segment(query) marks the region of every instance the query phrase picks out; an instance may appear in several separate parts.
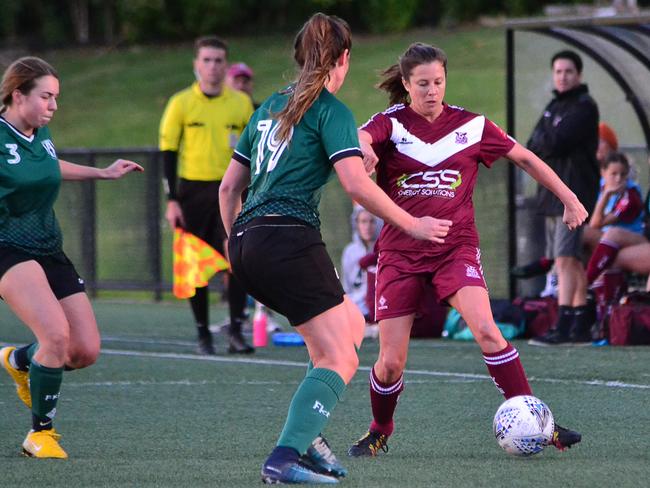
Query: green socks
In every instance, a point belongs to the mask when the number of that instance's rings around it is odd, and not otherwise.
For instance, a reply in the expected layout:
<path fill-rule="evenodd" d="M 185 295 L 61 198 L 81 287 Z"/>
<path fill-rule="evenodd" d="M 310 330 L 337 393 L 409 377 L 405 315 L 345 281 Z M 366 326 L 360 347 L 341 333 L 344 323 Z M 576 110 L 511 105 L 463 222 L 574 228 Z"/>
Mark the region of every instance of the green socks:
<path fill-rule="evenodd" d="M 346 387 L 342 378 L 334 371 L 322 368 L 312 368 L 299 386 L 291 402 L 285 425 L 276 446 L 294 448 L 300 455 L 304 454 L 314 438 L 322 432 L 333 410 Z"/>
<path fill-rule="evenodd" d="M 29 372 L 30 389 L 32 400 L 32 416 L 33 430 L 38 431 L 52 428 L 52 421 L 56 414 L 56 406 L 60 394 L 60 390 L 63 374 L 63 368 L 49 368 L 41 365 L 32 359 L 32 361 Z"/>

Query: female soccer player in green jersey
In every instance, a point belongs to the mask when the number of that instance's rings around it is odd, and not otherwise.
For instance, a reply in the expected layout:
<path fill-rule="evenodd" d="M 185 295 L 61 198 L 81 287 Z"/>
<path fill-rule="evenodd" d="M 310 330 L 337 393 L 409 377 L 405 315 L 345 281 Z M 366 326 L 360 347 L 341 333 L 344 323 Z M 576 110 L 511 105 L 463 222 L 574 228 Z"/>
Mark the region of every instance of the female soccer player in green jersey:
<path fill-rule="evenodd" d="M 103 169 L 78 165 L 58 159 L 47 125 L 56 111 L 59 92 L 59 78 L 53 67 L 39 58 L 25 57 L 14 61 L 5 72 L 0 87 L 2 106 L 0 110 L 0 296 L 35 335 L 36 343 L 21 348 L 7 347 L 0 350 L 0 362 L 15 381 L 19 397 L 32 410 L 32 428 L 23 443 L 24 454 L 39 458 L 68 458 L 58 442 L 60 436 L 53 427 L 64 367 L 70 369 L 83 368 L 94 363 L 100 351 L 100 338 L 94 315 L 81 278 L 62 250 L 62 235 L 54 214 L 53 206 L 62 180 L 116 179 L 132 171 L 143 171 L 142 167 L 134 162 L 120 159 Z"/>
<path fill-rule="evenodd" d="M 345 473 L 320 435 L 338 401 L 358 366 L 357 350 L 363 338 L 364 319 L 360 311 L 344 293 L 319 232 L 318 206 L 322 188 L 335 171 L 347 194 L 367 209 L 415 238 L 442 242 L 451 222 L 426 217 L 415 218 L 394 204 L 366 174 L 361 157 L 355 122 L 350 110 L 334 96 L 344 82 L 349 66 L 351 35 L 348 25 L 342 19 L 318 13 L 309 19 L 295 38 L 294 57 L 300 69 L 296 82 L 267 99 L 254 114 L 241 137 L 220 188 L 220 205 L 225 228 L 230 234 L 229 249 L 233 273 L 256 300 L 286 316 L 305 340 L 311 360 L 308 372 L 293 397 L 284 427 L 276 447 L 263 465 L 262 478 L 265 483 L 336 483 Z M 246 187 L 250 190 L 242 209 L 240 197 Z"/>

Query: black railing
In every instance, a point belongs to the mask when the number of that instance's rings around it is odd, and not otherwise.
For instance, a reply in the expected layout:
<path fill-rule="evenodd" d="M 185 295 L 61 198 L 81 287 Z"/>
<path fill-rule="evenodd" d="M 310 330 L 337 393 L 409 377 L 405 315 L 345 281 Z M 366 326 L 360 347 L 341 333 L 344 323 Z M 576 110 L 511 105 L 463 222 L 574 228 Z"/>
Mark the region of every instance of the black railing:
<path fill-rule="evenodd" d="M 93 149 L 66 149 L 57 151 L 61 159 L 81 164 L 104 167 L 117 158 L 133 159 L 144 166 L 145 170 L 143 177 L 130 174 L 118 183 L 114 182 L 108 183 L 104 205 L 109 208 L 103 208 L 98 202 L 99 196 L 98 187 L 104 183 L 94 181 L 65 183 L 56 210 L 64 231 L 64 244 L 66 251 L 74 261 L 85 280 L 90 295 L 95 296 L 98 290 L 152 290 L 156 300 L 162 299 L 162 291 L 170 289 L 170 278 L 164 277 L 163 268 L 161 217 L 161 177 L 160 152 L 154 147 L 139 148 Z M 108 233 L 133 234 L 134 240 L 125 244 L 121 239 L 116 239 L 118 249 L 109 250 L 114 255 L 121 255 L 119 247 L 124 245 L 122 259 L 113 264 L 108 258 L 103 264 L 104 272 L 100 272 L 99 259 L 99 250 L 110 246 L 102 243 L 115 240 Z M 99 223 L 100 211 L 112 226 L 105 231 Z M 128 271 L 134 267 L 140 268 L 140 278 L 128 278 Z M 137 260 L 137 267 L 135 262 L 128 263 L 130 259 Z"/>

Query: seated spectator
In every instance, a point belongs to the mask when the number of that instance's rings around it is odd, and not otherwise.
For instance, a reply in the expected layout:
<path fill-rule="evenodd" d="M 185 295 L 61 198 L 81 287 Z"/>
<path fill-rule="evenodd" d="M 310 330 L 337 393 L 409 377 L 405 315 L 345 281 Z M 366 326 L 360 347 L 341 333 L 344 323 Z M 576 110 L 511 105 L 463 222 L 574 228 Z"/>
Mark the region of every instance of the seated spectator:
<path fill-rule="evenodd" d="M 599 197 L 588 227 L 589 232 L 585 232 L 585 238 L 590 240 L 596 246 L 587 266 L 587 281 L 590 286 L 602 272 L 611 266 L 621 248 L 643 243 L 648 241 L 644 235 L 644 219 L 645 215 L 641 193 L 639 186 L 628 178 L 629 168 L 629 163 L 626 157 L 621 153 L 613 152 L 608 158 L 606 162 L 601 168 L 603 180 Z"/>
<path fill-rule="evenodd" d="M 643 275 L 650 275 L 650 242 L 646 241 L 646 242 L 626 247 L 620 250 L 612 266 L 627 271 Z M 646 285 L 646 291 L 650 292 L 650 276 L 649 276 Z"/>
<path fill-rule="evenodd" d="M 345 292 L 359 308 L 368 322 L 373 322 L 372 315 L 366 302 L 367 286 L 367 267 L 360 264 L 360 260 L 373 251 L 374 245 L 382 226 L 382 221 L 359 205 L 355 204 L 351 215 L 352 235 L 352 241 L 344 249 L 342 256 L 342 284 Z"/>
<path fill-rule="evenodd" d="M 608 315 L 610 306 L 625 292 L 627 286 L 624 271 L 647 273 L 643 263 L 650 260 L 650 247 L 645 247 L 648 243 L 647 235 L 644 235 L 644 226 L 647 234 L 648 228 L 643 223 L 648 214 L 648 198 L 643 205 L 639 187 L 627 177 L 629 166 L 624 155 L 616 152 L 609 155 L 607 166 L 602 167 L 603 181 L 600 195 L 590 223 L 589 231 L 584 234 L 590 238 L 595 248 L 587 266 L 587 281 L 595 296 L 597 320 L 600 325 L 599 336 L 606 338 L 603 319 Z M 616 259 L 621 250 L 626 251 L 620 260 Z"/>

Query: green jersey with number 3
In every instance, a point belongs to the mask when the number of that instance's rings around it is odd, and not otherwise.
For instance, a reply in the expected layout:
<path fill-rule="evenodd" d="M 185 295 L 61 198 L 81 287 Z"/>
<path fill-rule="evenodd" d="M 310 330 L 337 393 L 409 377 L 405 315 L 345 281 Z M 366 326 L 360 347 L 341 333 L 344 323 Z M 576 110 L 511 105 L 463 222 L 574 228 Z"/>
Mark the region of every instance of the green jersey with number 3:
<path fill-rule="evenodd" d="M 352 156 L 361 156 L 355 121 L 350 110 L 325 88 L 300 121 L 293 129 L 288 142 L 276 140 L 278 121 L 272 116 L 286 106 L 292 86 L 269 97 L 253 115 L 242 135 L 232 158 L 250 168 L 251 181 L 247 198 L 234 225 L 240 225 L 256 217 L 267 215 L 280 215 L 296 217 L 315 227 L 320 228 L 318 207 L 323 187 L 333 174 L 333 165 L 341 159 Z"/>
<path fill-rule="evenodd" d="M 53 254 L 62 250 L 62 235 L 54 213 L 53 206 L 58 194 L 61 182 L 61 176 L 58 158 L 47 127 L 38 128 L 30 138 L 24 135 L 0 116 L 0 247 L 13 247 L 37 255 Z"/>

